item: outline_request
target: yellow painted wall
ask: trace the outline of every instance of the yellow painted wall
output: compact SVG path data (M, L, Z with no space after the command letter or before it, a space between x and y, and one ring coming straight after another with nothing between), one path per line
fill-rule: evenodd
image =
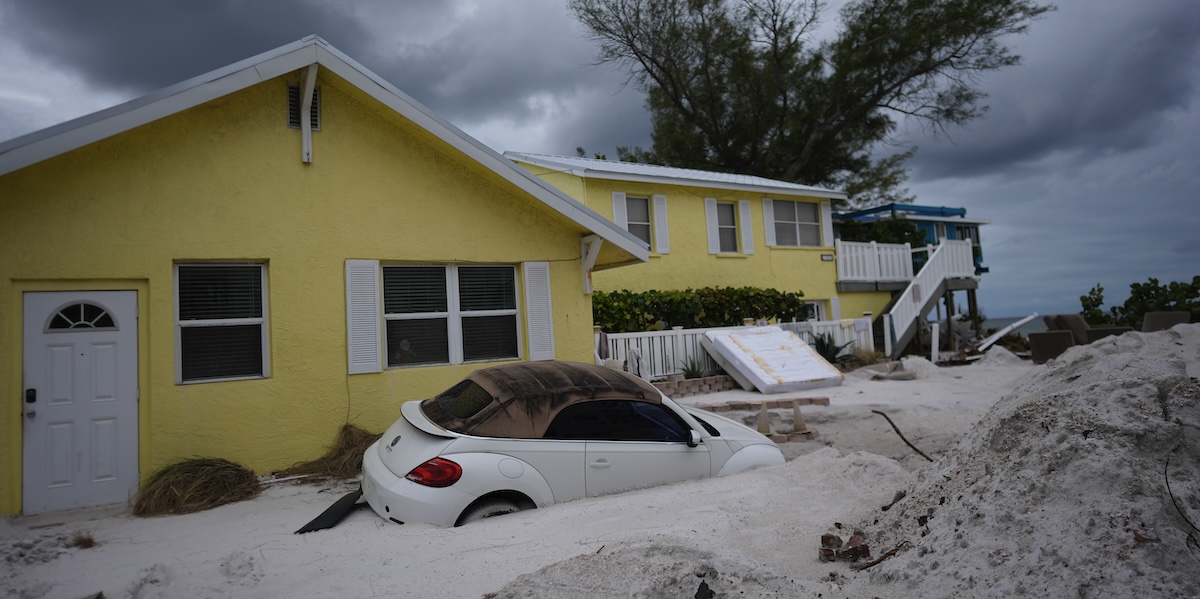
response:
M834 247L767 247L763 217L762 198L820 203L819 198L775 194L771 195L697 187L593 179L583 180L574 175L524 165L536 174L607 218L613 219L612 192L623 192L630 196L652 197L656 194L665 194L667 203L670 254L658 254L652 245L650 259L648 263L593 273L597 290L610 291L626 289L633 291L685 289L689 288L750 286L803 292L806 301L824 301L828 310L828 300L836 296L836 262L821 260L822 255L833 255ZM704 201L705 197L714 197L719 202L750 201L754 255L709 254Z
M886 291L875 291L871 292L845 292L840 294L841 313L843 318L860 318L864 312L871 312L874 318L880 317L891 298L891 293Z
M322 130L313 134L313 164L300 162L301 133L286 126L286 80L281 77L0 177L0 380L6 395L0 415L0 514L20 511L21 483L22 292L55 289L137 289L140 307L140 468L143 476L168 463L191 456L222 456L263 472L321 455L345 421L380 432L398 416L400 402L429 397L480 365L388 369L379 374L347 375L344 260L353 258L405 263L518 263L550 260L557 358L589 362L592 355L591 302L582 289L578 227L406 120L332 79L321 79ZM270 376L266 379L183 385L175 384L173 263L191 260L253 260L268 264Z

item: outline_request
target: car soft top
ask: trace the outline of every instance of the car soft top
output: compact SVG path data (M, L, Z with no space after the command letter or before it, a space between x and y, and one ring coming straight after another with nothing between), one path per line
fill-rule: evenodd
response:
M546 361L516 363L478 370L444 393L421 402L421 410L431 421L448 430L464 434L505 438L541 438L550 422L564 407L577 403L600 400L632 399L661 404L661 396L658 390L647 382L628 373L590 364Z

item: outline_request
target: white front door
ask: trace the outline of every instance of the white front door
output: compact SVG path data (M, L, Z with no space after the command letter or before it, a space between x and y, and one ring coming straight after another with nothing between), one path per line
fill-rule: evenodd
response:
M78 292L32 292L24 294L24 384L22 397L23 439L23 513L29 514L125 502L138 485L137 295L135 291L86 291Z

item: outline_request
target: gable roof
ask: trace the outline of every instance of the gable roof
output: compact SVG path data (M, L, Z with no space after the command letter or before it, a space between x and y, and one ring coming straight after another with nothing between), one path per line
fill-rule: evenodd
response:
M635 163L541 154L506 151L504 156L516 161L552 169L565 171L582 178L603 179L707 187L768 194L781 193L835 199L848 199L844 192L749 175Z
M586 206L528 172L468 135L316 35L303 39L112 107L0 143L0 176L4 175L207 102L314 64L328 70L438 138L581 227L628 254L631 259L602 265L608 267L648 261L648 248L645 243Z

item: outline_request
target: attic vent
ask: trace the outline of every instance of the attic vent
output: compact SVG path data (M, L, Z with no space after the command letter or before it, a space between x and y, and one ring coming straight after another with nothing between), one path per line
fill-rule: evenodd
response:
M292 128L301 128L300 114L302 105L300 85L288 85L288 126ZM314 88L311 108L310 113L310 121L312 130L316 131L320 130L320 87Z

